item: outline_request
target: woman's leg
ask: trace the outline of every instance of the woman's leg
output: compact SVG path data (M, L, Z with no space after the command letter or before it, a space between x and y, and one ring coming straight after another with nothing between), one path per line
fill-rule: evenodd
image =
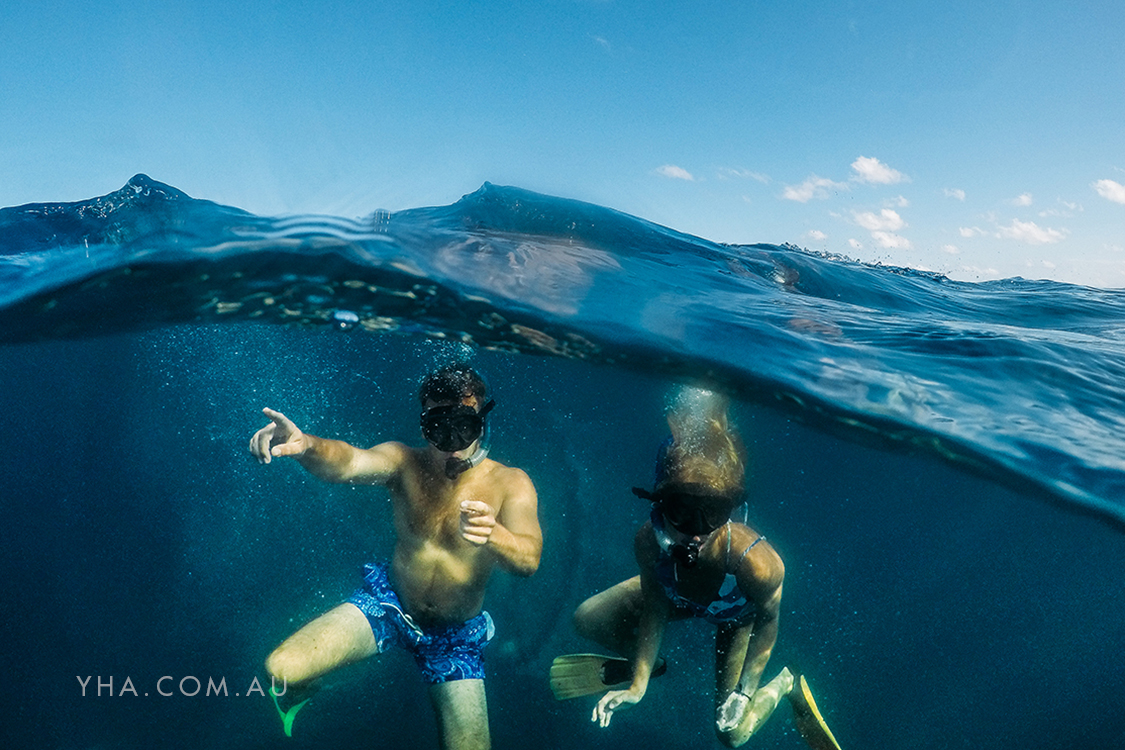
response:
M758 687L749 697L749 702L738 724L722 731L716 725L716 734L721 742L728 747L738 747L745 743L770 717L783 697L793 689L794 678L787 668L783 668L775 678L765 685ZM716 711L724 703L735 688L741 675L752 630L750 627L726 627L720 626L716 638L716 692L715 699Z
M575 629L581 636L599 644L620 656L630 659L635 651L637 635L636 631L639 623L642 603L640 577L636 576L618 584L589 598L578 607L573 618Z

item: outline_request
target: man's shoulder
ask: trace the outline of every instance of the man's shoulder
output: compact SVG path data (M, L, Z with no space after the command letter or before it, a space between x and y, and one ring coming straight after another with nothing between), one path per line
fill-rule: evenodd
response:
M421 451L406 444L396 441L388 441L371 446L363 451L368 456L393 474L397 474L404 471L411 472L420 464Z
M522 474L526 477L526 472L518 468L501 462L488 456L481 464L482 468L486 468L490 471L499 474L509 475L515 473Z
M407 444L396 441L387 441L372 446L366 449L366 452L378 454L391 458L396 458L402 460L413 457L417 453L417 449L413 448Z
M534 485L529 475L522 469L504 464L491 459L487 459L483 468L487 468L491 475L493 482L499 483L510 490L520 489L534 491Z

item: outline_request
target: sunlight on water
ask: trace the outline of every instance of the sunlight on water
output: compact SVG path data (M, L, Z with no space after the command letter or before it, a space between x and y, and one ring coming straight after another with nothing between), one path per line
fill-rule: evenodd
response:
M745 518L780 554L786 570L779 639L767 675L786 665L806 675L843 748L1110 747L1124 729L1116 703L1124 684L1112 649L1125 638L1118 586L1125 477L1123 297L1121 293L1018 280L978 285L811 254L794 247L716 245L594 206L488 185L456 204L349 221L306 216L275 221L195 199L140 177L120 193L83 203L0 209L0 371L5 533L0 539L0 598L19 605L7 628L12 746L40 746L45 726L55 746L248 747L286 743L321 747L432 746L437 740L426 690L403 654L391 654L333 673L285 739L272 703L244 693L279 640L350 595L363 564L391 549L393 533L385 491L317 482L290 461L260 467L246 449L268 406L321 434L366 447L387 439L418 442L417 384L435 366L466 361L483 370L495 400L490 457L525 470L535 483L544 538L543 564L532 578L495 575L485 601L498 630L488 650L489 708L494 747L605 748L708 747L712 740L714 636L688 622L669 628L662 650L670 666L639 705L604 731L590 724L591 701L555 702L545 679L554 656L591 648L575 634L570 615L586 597L636 573L632 537L650 509L629 488L651 486L654 460L672 413L713 416L726 401L750 453ZM221 678L240 698L154 697L165 675ZM791 711L784 709L746 747L802 748ZM1059 701L1058 688L1082 674L1082 701ZM115 681L113 695L82 695L86 678ZM127 676L140 695L120 695Z

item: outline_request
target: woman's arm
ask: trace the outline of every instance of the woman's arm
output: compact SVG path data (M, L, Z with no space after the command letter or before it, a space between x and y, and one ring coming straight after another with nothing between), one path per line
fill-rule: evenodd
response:
M623 706L636 704L644 697L652 671L657 659L665 627L670 617L672 606L656 581L654 573L656 558L651 527L647 524L638 532L635 542L635 551L640 569L642 600L642 611L638 627L637 646L632 661L633 681L628 689L607 692L594 709L592 720L604 728L609 725L614 711Z
M745 641L746 645L737 681L717 709L717 720L720 732L738 725L759 687L762 675L769 660L778 635L780 606L785 568L780 558L770 545L764 544L745 556L735 574L741 591L755 606L754 620L725 635L728 646Z
M740 677L734 690L747 696L752 696L760 683L761 677L770 658L777 638L779 622L778 614L781 592L780 585L776 592L775 600L766 608L760 609L753 622Z

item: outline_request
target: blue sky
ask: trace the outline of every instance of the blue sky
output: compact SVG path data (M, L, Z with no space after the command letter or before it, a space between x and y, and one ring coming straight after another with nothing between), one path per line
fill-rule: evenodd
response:
M537 2L191 2L30 2L6 7L0 27L0 205L84 199L114 190L139 171L200 197L267 215L317 213L347 216L452 202L488 181L597 203L715 241L790 243L864 260L931 269L970 281L1019 276L1125 288L1125 3L982 2L670 2L658 0L541 0Z

